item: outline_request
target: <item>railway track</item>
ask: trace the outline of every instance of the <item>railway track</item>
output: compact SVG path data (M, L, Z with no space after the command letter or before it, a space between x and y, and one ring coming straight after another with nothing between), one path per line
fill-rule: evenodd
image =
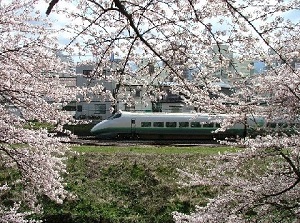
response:
M83 145L104 146L130 146L141 145L162 146L171 146L182 147L203 146L220 146L220 144L218 141L210 140L140 140L136 139L128 140L107 140L99 139L92 137L79 137L81 138L74 139L67 143L69 143Z

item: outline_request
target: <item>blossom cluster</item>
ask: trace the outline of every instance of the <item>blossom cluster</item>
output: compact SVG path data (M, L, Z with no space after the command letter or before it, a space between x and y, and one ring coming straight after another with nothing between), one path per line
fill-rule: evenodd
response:
M39 1L35 0L27 0L25 1L0 1L0 20L1 28L0 47L0 78L0 160L1 172L5 176L11 173L11 177L3 177L0 182L0 222L37 222L29 219L32 214L42 211L38 198L42 196L47 196L53 201L61 203L68 195L63 180L63 175L66 171L65 154L68 149L55 135L44 128L37 129L33 128L33 124L46 123L54 128L53 133L72 119L60 110L60 105L76 99L76 89L69 89L60 84L58 75L62 73L67 74L69 65L61 61L57 56L59 47L50 23L41 17L41 13L35 9Z

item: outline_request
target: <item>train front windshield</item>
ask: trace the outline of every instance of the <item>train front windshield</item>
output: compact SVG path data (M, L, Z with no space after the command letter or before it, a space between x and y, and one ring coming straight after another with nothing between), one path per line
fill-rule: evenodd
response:
M122 114L120 113L115 113L115 114L109 117L108 120L112 120L118 118L120 118Z

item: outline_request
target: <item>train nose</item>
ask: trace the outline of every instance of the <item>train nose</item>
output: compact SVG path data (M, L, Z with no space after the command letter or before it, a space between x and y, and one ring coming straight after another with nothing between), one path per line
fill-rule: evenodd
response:
M107 120L103 120L105 121L100 122L94 126L92 128L90 131L91 133L95 135L96 134L100 133L104 128L105 130L105 128L107 124L106 125Z
M95 127L94 125L90 131L92 134L96 134L95 133L97 129L97 125L95 125Z

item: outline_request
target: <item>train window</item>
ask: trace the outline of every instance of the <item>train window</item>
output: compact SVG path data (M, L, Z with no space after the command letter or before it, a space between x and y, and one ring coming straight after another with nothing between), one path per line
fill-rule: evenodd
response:
M286 123L278 123L278 127L281 128L287 128L288 126L288 124Z
M295 128L296 129L300 128L300 123L291 123L290 126L291 128Z
M222 127L221 126L221 124L219 123L215 123L215 127L218 128Z
M153 122L153 127L164 127L164 122Z
M77 109L75 109L79 112L82 112L82 105L77 105Z
M201 127L201 123L199 122L191 122L191 127Z
M179 127L189 127L189 122L179 122Z
M166 122L166 127L176 127L177 125L177 123L175 122Z
M151 127L151 122L141 122L141 127Z
M109 118L107 119L111 120L113 119L120 118L121 117L121 113L117 113L115 114Z
M203 127L209 128L213 128L214 127L214 123L205 123L204 122Z

